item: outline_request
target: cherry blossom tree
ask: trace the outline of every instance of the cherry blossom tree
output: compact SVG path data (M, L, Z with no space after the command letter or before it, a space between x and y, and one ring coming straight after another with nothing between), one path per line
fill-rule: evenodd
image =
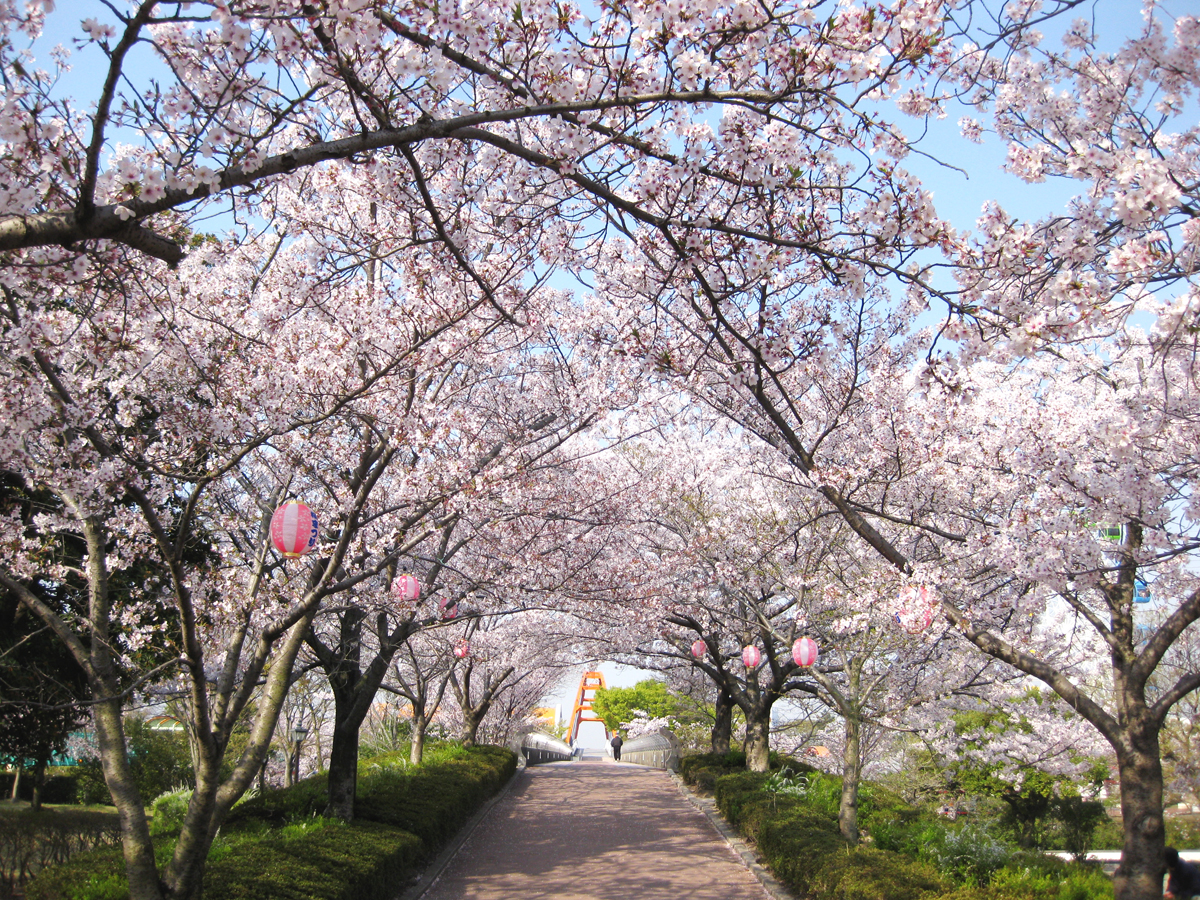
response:
M127 865L135 896L157 896L160 889L142 809L128 771L119 714L129 687L178 667L198 754L197 784L182 838L162 879L169 893L185 896L197 890L204 857L223 816L262 766L295 655L322 601L378 577L425 537L492 446L474 452L461 420L454 464L430 467L423 501L404 508L386 506L384 476L401 452L434 459L454 423L424 423L393 402L419 380L445 381L435 373L486 331L490 318L469 320L480 303L454 304L454 283L445 282L436 304L365 304L382 282L344 286L312 278L320 259L304 245L202 247L174 272L153 280L117 281L118 258L80 283L64 282L52 293L28 283L38 302L25 304L26 291L7 288L5 394L12 399L2 441L6 471L55 495L59 511L23 522L18 508L6 509L11 540L0 580L67 645L88 676L106 778L122 816ZM325 509L322 543L311 564L278 560L265 537L271 510L284 496L319 485L325 473L335 473L337 506ZM140 671L127 680L118 664L152 641L166 608L176 621L175 656L159 671ZM30 589L31 578L79 578L89 587L87 615L70 621ZM67 534L86 548L81 570L42 567L38 548ZM233 728L254 699L251 739L227 780L218 776ZM152 576L116 595L113 574L142 565ZM429 347L456 322L464 324L458 346ZM209 542L213 552L194 558L195 542ZM511 423L529 408L525 403L508 410ZM331 309L338 309L336 337L330 340ZM389 275L389 285L403 293L403 281ZM390 520L364 532L383 513Z
M906 179L908 205L899 210L881 188L859 207L831 204L843 216L877 217L864 231L884 243L911 225L907 247L940 246L958 281L952 290L928 280L937 257L907 255L897 245L890 273L879 258L854 266L848 239L839 265L817 252L795 266L781 255L687 250L661 235L638 242L639 257L614 248L600 290L611 311L601 339L653 377L668 377L760 437L782 464L774 470L835 512L905 580L939 585L943 613L975 647L1046 683L1103 735L1118 759L1126 835L1118 897L1157 897L1162 864L1160 729L1168 710L1200 684L1200 673L1185 671L1151 701L1144 692L1147 679L1200 613L1200 601L1181 561L1195 551L1190 478L1195 234L1195 127L1184 111L1196 88L1195 18L1181 15L1169 35L1152 8L1143 31L1116 52L1101 51L1085 23L1071 26L1063 48L1041 48L1037 31L1026 32L996 55L980 50L961 84L1011 144L1009 168L1027 179L1078 178L1084 187L1067 214L1025 224L994 204L971 237L938 220L921 185ZM1135 640L1131 605L1138 577L1157 581L1178 607L1141 647ZM935 334L921 335L913 321L932 299L945 304L946 321ZM921 116L944 103L926 95L908 109ZM1123 536L1115 547L1095 537L1103 525ZM896 283L908 286L903 304L890 299Z
M497 705L503 706L505 725L495 730L504 737L523 723L559 677L564 663L562 643L557 640L553 617L543 612L523 612L497 617L476 619L465 626L453 645L447 645L446 652L458 658L449 675L450 688L457 705L455 717L463 745L472 746L477 742L483 721Z
M393 662L393 670L381 688L408 702L411 719L410 746L410 761L415 765L422 761L427 732L441 707L455 659L452 653L446 654L446 636L444 631L427 629L410 636Z
M833 512L896 570L895 580L938 583L944 614L973 645L1048 683L1110 741L1121 769L1127 838L1118 897L1155 897L1162 849L1159 731L1166 712L1200 683L1190 670L1149 703L1145 681L1200 612L1186 559L1196 546L1190 475L1196 176L1194 130L1173 130L1195 85L1195 19L1180 17L1169 39L1151 11L1144 33L1116 54L1101 53L1083 25L1070 30L1063 54L1039 48L1041 6L1019 3L965 44L951 2L616 5L585 11L569 4L440 8L347 0L312 10L269 0L183 7L144 0L126 14L83 21L84 42L107 63L94 97L68 98L20 41L40 33L49 4L1 5L0 287L4 291L0 468L28 488L51 490L62 506L26 523L10 507L0 582L53 630L88 674L107 779L121 813L132 897L196 896L209 843L262 759L302 640L322 603L378 580L441 525L439 505L387 527L371 511L398 456L436 459L422 497L466 498L480 458L473 417L432 425L396 412L499 333L538 335L540 360L599 361L596 378L555 381L572 411L591 409L644 389L683 390L763 441L747 448L765 482L788 484L817 523ZM948 91L975 103L1013 145L1011 168L1025 176L1083 178L1085 189L1068 216L1026 225L994 207L973 239L946 224L901 161L915 147L887 113L938 114ZM131 686L116 664L152 639L151 611L166 609L178 620L178 669L201 754L185 833L160 881L124 754L119 700ZM587 616L621 583L627 631L657 620L669 581L660 543L653 566L614 533L621 493L606 489L576 510L494 532L516 539L525 527L560 540L558 552L532 558L518 590L568 584L574 570L601 563L611 578L589 581L572 599ZM317 553L307 565L277 561L265 539L266 513L293 485L307 488L345 471ZM39 549L69 533L88 548L77 574L88 584L88 614L77 631L29 587L46 573ZM737 585L742 622L727 638L767 637L804 581L768 572L768 581ZM1134 648L1130 603L1139 572L1180 604L1141 650ZM216 778L232 730L257 690L251 740L229 779ZM598 298L571 303L543 282L557 268L594 281ZM518 388L503 407L528 431L549 405ZM150 558L164 573L118 597L111 576ZM913 328L930 297L948 305L939 340ZM1113 706L1091 689L1095 659L1106 658ZM771 638L764 697L786 686ZM211 542L219 558L196 565L184 561L192 542ZM1119 547L1096 542L1097 526L1125 524ZM339 462L330 470L304 466L317 447ZM940 258L959 271L953 289L939 282ZM436 451L461 438L457 467ZM713 666L733 649L713 643Z

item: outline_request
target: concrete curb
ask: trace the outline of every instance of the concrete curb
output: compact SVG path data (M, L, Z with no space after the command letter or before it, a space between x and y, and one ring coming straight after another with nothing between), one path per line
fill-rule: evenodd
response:
M759 862L753 850L733 829L720 813L713 799L697 796L675 771L668 772L681 794L698 810L702 812L731 849L758 881L766 893L774 900L796 900L795 896Z
M491 811L494 806L507 795L512 786L528 766L524 754L518 754L517 768L513 775L497 794L481 807L425 869L416 882L398 895L396 900L417 900L424 895L458 853L462 846Z

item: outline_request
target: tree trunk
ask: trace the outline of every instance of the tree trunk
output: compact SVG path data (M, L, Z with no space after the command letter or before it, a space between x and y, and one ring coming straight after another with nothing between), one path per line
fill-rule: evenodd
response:
M414 716L410 748L410 763L414 765L418 765L422 762L426 731L428 723L424 716Z
M159 900L163 896L143 801L129 763L122 719L123 712L118 672L112 660L110 630L112 608L106 566L106 536L97 519L89 517L81 521L88 548L86 566L89 591L88 618L92 632L86 667L89 689L93 702L93 718L104 779L118 812L123 856L131 900Z
M859 843L859 830L857 822L857 809L861 771L861 723L855 715L845 716L845 746L843 756L843 780L839 806L839 829L844 838L853 846Z
M764 710L756 710L752 713L746 713L746 766L748 770L756 772L769 772L769 750L770 706Z
M482 710L473 710L469 713L464 709L464 726L462 738L462 743L464 747L472 747L476 745L477 739L477 733L481 723L486 713L486 709Z
M335 700L335 721L328 770L328 803L324 814L348 822L354 820L357 777L359 741L359 723L355 721L346 722L342 702Z
M1165 869L1164 855L1165 837L1162 809L1163 782L1158 731L1147 728L1135 732L1132 728L1128 730L1129 746L1117 751L1121 790L1121 806L1124 825L1124 843L1121 863L1113 879L1115 900L1159 900L1162 895L1162 879Z
M290 736L285 739L285 768L284 787L292 787L295 783L296 758L298 754L298 747L291 741Z
M14 777L12 789L11 800L15 803L19 798L19 791L23 769L19 764L14 767Z
M711 752L715 754L726 754L730 753L733 716L733 699L727 690L719 689L715 704L714 724L711 734Z
M38 759L35 764L33 772L30 809L35 812L40 811L42 804L42 791L44 786L47 761L43 759Z
M93 714L101 763L105 781L117 809L121 828L122 849L131 900L160 900L162 894L144 807L129 765L121 719L121 703L115 699L104 699L94 705ZM95 685L91 688L93 696L113 698L119 692L107 691L105 685Z

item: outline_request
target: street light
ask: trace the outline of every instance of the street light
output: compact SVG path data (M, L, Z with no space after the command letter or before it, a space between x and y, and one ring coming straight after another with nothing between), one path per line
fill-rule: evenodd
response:
M292 771L293 775L292 780L293 784L297 783L300 779L300 751L302 742L309 731L308 727L298 724L291 729L291 736L294 746L294 751L292 765Z

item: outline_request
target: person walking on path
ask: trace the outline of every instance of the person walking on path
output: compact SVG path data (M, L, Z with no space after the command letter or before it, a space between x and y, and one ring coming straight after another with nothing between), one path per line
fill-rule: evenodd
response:
M1166 847L1165 852L1165 858L1167 869L1168 881L1164 896L1165 900L1190 900L1200 894L1200 868L1194 864L1180 859L1178 851L1172 847Z
M621 759L621 749L623 741L618 731L616 732L610 742L612 748L614 760L619 762Z

